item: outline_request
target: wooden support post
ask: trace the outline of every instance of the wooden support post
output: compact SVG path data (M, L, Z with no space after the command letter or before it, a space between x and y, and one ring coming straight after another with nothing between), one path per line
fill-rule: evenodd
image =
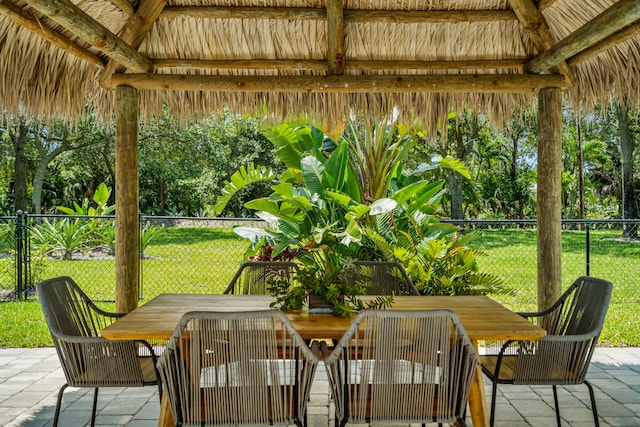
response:
M548 88L540 90L538 102L538 117L539 129L537 179L537 233L538 247L537 256L538 288L538 304L540 311L552 305L560 297L562 276L561 265L561 183L562 161L562 90L555 88Z
M127 86L117 86L116 91L115 113L116 135L116 243L115 251L116 273L116 311L121 312L128 312L137 307L139 295L139 241L138 208L138 118L139 107L137 89Z

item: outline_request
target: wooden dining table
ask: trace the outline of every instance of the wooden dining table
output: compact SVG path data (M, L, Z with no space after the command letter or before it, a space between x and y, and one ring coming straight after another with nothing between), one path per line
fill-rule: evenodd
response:
M182 315L190 311L249 311L269 309L274 297L266 295L220 295L162 294L130 312L102 331L102 336L111 340L150 340L154 339L169 340ZM448 309L457 314L474 346L478 349L478 342L485 340L536 340L546 335L545 330L533 324L517 314L486 296L396 296L390 310L415 310ZM287 313L290 320L303 339L340 339L349 326L351 319L327 314L313 314L304 311ZM469 397L469 409L474 427L489 426L487 407L481 367L478 365ZM158 426L170 426L174 425L167 399L163 397Z

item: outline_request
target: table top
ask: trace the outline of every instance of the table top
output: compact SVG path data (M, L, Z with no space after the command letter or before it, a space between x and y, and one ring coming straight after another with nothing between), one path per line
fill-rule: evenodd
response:
M249 295L163 294L158 296L119 319L113 324L102 330L102 336L108 339L119 340L142 339L169 339L182 315L190 311L244 311L268 309L273 297L266 295ZM388 310L413 310L450 309L458 315L471 340L512 339L539 339L545 335L545 331L498 303L485 296L395 296L393 306ZM352 320L328 314L311 314L304 312L286 313L303 339L323 338L340 339Z

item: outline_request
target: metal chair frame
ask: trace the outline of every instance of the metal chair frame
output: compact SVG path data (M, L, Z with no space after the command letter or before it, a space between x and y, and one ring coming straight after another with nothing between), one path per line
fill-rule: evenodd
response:
M268 294L268 281L271 279L283 278L281 279L291 280L293 276L298 270L298 265L294 262L288 262L280 261L276 262L270 261L250 261L242 264L239 268L224 292L224 294Z
M550 308L539 312L518 313L547 330L547 335L538 341L513 341L499 342L493 347L487 347L487 355L480 356L483 372L492 380L492 397L490 415L490 425L494 426L497 388L497 384L552 385L557 425L561 427L561 420L557 392L557 385L585 384L589 392L595 426L599 426L597 408L592 385L585 379L596 344L603 326L613 287L610 282L596 278L583 276L577 279Z
M322 342L321 347L335 404L335 426L342 427L347 423L382 423L386 424L407 423L459 423L464 426L466 407L473 377L477 367L477 354L457 316L449 310L394 311L368 310L357 315L330 355L326 343Z
M110 341L100 337L100 331L125 313L113 313L102 310L87 296L71 278L63 276L39 282L36 287L45 318L67 381L59 390L53 423L54 427L58 425L63 393L68 386L94 388L91 425L95 425L98 391L100 387L137 387L156 384L161 397L162 389L156 365L156 356L153 348L147 341ZM153 365L154 379L145 378L142 364ZM143 357L142 352L149 355Z
M402 265L396 262L382 261L366 261L356 260L353 264L359 267L360 273L365 272L373 273L368 275L370 282L367 293L371 295L389 295L393 294L398 295L420 295L412 281L407 274Z
M241 312L213 312L197 311L186 313L181 319L165 351L159 359L158 366L176 426L201 426L251 424L260 425L307 425L307 408L311 386L318 363L318 343L311 350L304 342L286 316L278 310L264 310Z

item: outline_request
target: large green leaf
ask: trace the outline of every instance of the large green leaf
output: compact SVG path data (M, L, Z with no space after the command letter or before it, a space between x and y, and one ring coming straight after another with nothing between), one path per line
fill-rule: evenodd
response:
M101 183L96 189L93 196L93 200L99 205L106 205L110 196L110 191L108 187L107 187L105 183Z
M239 226L238 227L234 227L233 231L238 235L253 242L257 242L263 237L269 237L273 234L262 228Z
M348 209L351 205L355 203L353 199L347 195L341 192L330 190L326 190L325 193L328 197L335 201L338 205L346 209Z
M300 169L300 161L302 157L302 153L298 151L292 145L288 145L277 149L275 153L280 160L289 168Z
M325 163L325 172L323 176L325 188L341 191L348 176L348 147L346 142L341 142Z
M444 193L444 190L442 190L438 193L434 194L430 191L421 194L416 198L411 201L407 212L411 214L417 210L422 208L426 204L433 206L435 205L435 201L440 199ZM436 206L433 211L437 210Z
M273 199L273 195L275 195L287 198L293 198L294 196L294 186L290 183L283 183L272 186L273 193L272 197Z
M275 215L279 217L279 211L280 211L278 203L265 198L258 198L260 199L255 199L246 203L245 206L249 209L268 212Z
M458 173L464 177L470 180L471 178L469 173L466 167L463 162L458 159L452 158L454 157L447 156L440 161L439 164L440 167L450 169Z
M316 158L312 156L306 156L301 161L301 167L305 185L311 194L315 194L322 195L324 192L324 188L322 183L324 171L324 165Z
M404 203L416 195L425 196L424 201L428 200L440 190L444 185L445 181L441 180L431 183L425 180L410 184L400 189L390 196L399 203Z
M397 206L397 202L390 198L383 198L375 201L369 206L370 211L369 214L373 216L392 212Z
M230 181L226 183L222 191L222 194L216 200L215 210L218 215L222 212L232 197L243 188L255 182L268 181L273 181L277 179L277 175L269 168L261 167L256 169L255 164L251 163L245 167L242 166L231 176Z

